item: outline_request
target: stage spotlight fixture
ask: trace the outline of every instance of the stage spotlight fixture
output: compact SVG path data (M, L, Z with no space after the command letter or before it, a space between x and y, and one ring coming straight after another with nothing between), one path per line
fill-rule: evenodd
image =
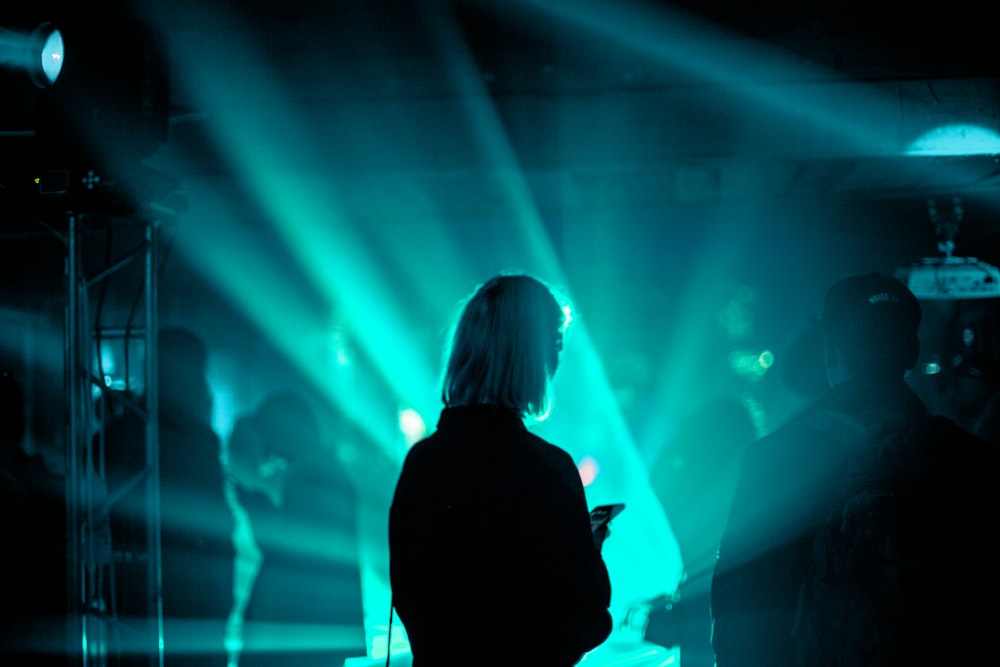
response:
M63 67L64 53L64 46L61 32L50 23L43 23L33 32L31 40L33 61L29 68L29 74L35 85L43 88L54 84L58 78Z
M105 16L82 16L63 26L65 47L69 57L56 84L35 90L33 114L36 160L46 168L67 168L74 172L77 184L91 170L106 176L113 171L120 175L131 172L133 166L150 155L166 141L168 120L169 87L166 34L142 21L123 16L110 20ZM40 32L37 39L41 41L45 32Z
M62 71L65 54L62 34L53 24L46 22L41 24L32 33L26 33L0 28L0 64L7 67L26 71L34 84L40 88L46 88L54 84Z

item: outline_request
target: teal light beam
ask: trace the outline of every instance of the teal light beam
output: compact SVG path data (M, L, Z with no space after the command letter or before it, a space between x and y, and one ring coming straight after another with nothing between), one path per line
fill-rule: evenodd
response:
M707 243L701 248L682 285L671 286L669 307L673 314L670 320L675 324L663 333L663 347L666 351L659 368L654 374L653 405L658 406L640 428L638 439L644 451L655 452L672 436L674 427L692 408L691 400L714 393L711 387L699 386L700 378L704 377L704 365L710 342L719 338L711 329L719 326L718 314L732 285L731 278L725 268L737 264L746 247L745 230L754 228L753 223L741 217L722 215L719 220L710 220L714 231L706 236ZM729 350L719 350L719 354L728 354Z
M450 66L448 73L458 90L468 91L460 99L464 112L483 151L486 172L492 177L490 181L500 192L499 202L511 208L507 212L521 243L525 270L536 271L548 280L565 285L565 279L558 256L548 237L517 159L508 140L491 98L482 81L482 74L477 68L453 16L441 12L434 24L439 27L436 36L444 51L452 55L448 62Z
M313 165L324 163L316 145L299 130L299 119L287 108L282 90L272 82L245 79L241 74L256 72L258 68L229 72L210 66L203 53L181 54L187 84L207 111L213 138L228 161L228 168L239 175L305 271L331 303L382 376L410 406L424 407L436 394L436 378L420 349L414 348L410 324L399 317L384 280L352 226L355 220L344 214L331 185L313 177L301 162ZM223 233L224 206L206 216L216 228L188 248L209 276L226 287L270 339L309 377L361 424L392 459L400 459L405 450L396 423L371 412L376 402L358 386L343 386L296 345L304 333L324 328L311 312L301 313L295 319L284 317L284 309L297 301L288 290L266 299L253 288L266 277L281 285L281 276L266 276L271 260L263 247L255 257L232 252L232 267L219 262L218 253L234 230ZM369 653L375 651L389 598L380 529L377 535L365 529L359 545L364 592L364 630ZM271 104L265 109L241 109L232 102L240 99L245 87L264 87ZM253 45L234 35L223 44L212 44L213 50L226 54L239 54L241 61L254 55ZM358 520L366 527L371 510L367 502ZM384 526L385 508L378 511L377 526ZM397 437L386 437L381 428L391 428Z
M679 10L634 1L596 0L581 2L562 0L521 0L522 4L579 27L586 35L613 43L649 57L652 62L678 68L708 83L723 86L735 105L744 103L760 105L775 112L777 117L797 118L810 126L828 131L849 145L868 154L899 154L901 147L895 134L898 130L898 106L890 91L877 91L865 85L831 87L832 74L783 52L695 18ZM784 147L774 147L779 154Z
M258 237L248 233L241 220L233 218L226 202L220 201L210 182L193 188L192 211L183 224L197 225L199 218L213 221L188 233L181 227L174 238L178 248L222 293L228 294L249 319L325 396L343 409L345 414L373 441L387 451L396 451L399 439L396 431L372 416L373 393L361 383L345 381L343 369L330 361L323 347L323 334L329 326L324 313L317 312L308 305L286 275L287 268L274 263L271 251Z
M264 66L253 66L227 71L207 65L202 54L181 55L189 84L210 115L209 120L213 135L232 170L243 182L310 278L338 312L371 362L405 403L425 405L428 387L433 387L436 376L406 333L412 327L400 318L391 291L354 230L332 186L304 165L322 165L325 159L313 139L303 134L301 121L289 108L284 91L275 82L257 78ZM272 101L269 107L232 111L232 100L241 98L250 87L266 91L264 98ZM230 35L227 43L214 45L221 53L239 53L243 62L255 57L255 48L237 35ZM211 114L214 109L230 110L224 117ZM403 452L395 445L393 456L398 459ZM217 269L235 273L233 266ZM299 336L316 328L297 331ZM255 75L250 81L240 73ZM250 285L260 282L250 277Z

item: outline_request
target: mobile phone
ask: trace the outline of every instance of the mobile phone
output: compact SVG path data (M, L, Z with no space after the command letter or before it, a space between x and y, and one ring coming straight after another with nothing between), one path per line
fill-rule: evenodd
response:
M592 532L596 532L607 524L625 509L625 503L616 503L612 504L601 505L596 507L590 511L590 519Z

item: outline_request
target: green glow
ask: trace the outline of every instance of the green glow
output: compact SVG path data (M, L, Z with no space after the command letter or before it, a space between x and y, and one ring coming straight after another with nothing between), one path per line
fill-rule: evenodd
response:
M773 353L769 350L765 350L761 352L739 350L731 352L729 361L731 369L738 375L753 380L759 380L768 370L773 365L774 359Z

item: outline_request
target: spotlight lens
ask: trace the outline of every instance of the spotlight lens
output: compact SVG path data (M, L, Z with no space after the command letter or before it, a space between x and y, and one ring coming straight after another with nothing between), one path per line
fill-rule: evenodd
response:
M54 83L60 74L63 65L64 49L63 41L61 33L58 29L54 29L45 40L41 53L41 66L43 74L50 85Z

